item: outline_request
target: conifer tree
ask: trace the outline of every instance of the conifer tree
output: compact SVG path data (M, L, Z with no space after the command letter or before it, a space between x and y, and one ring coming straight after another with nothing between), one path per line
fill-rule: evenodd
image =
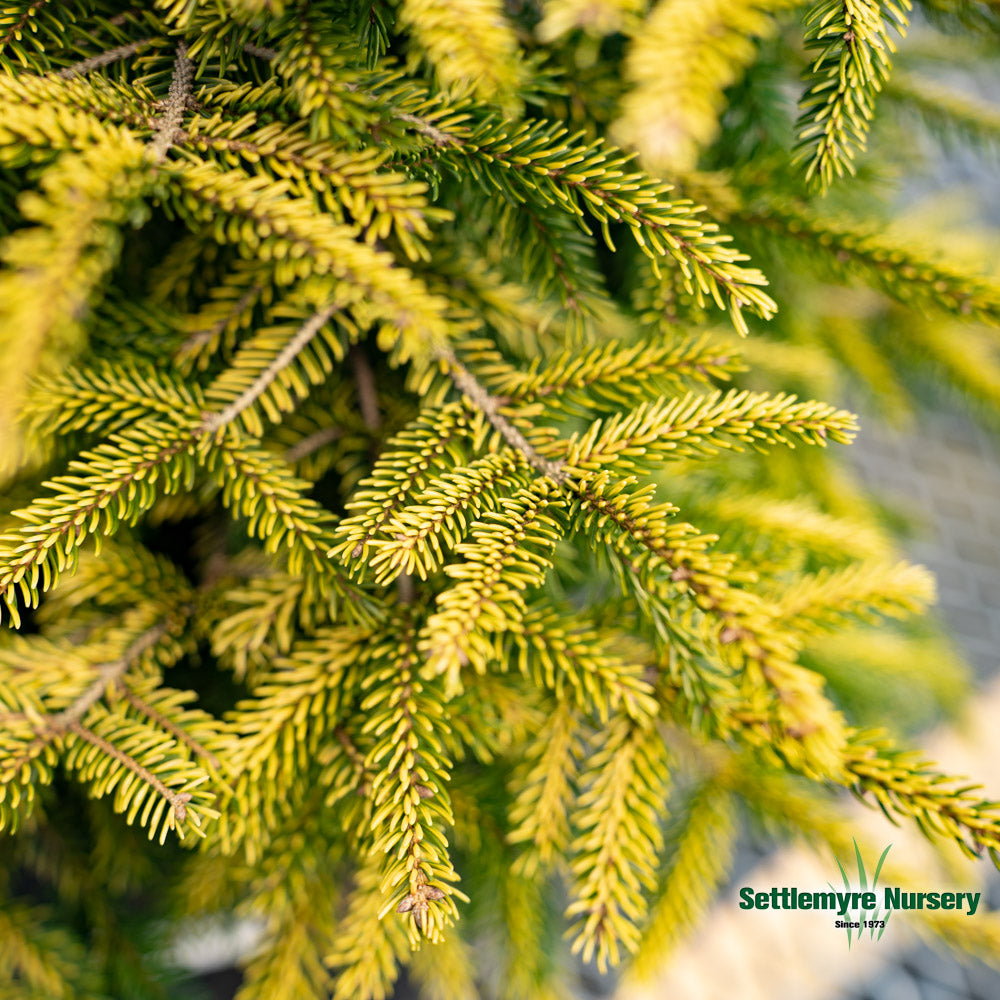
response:
M923 371L994 413L1000 398L1000 281L889 224L881 177L898 152L892 128L952 135L989 148L1000 135L996 111L941 88L921 70L949 46L964 60L996 40L996 4L926 0L916 12L927 42L903 45L910 0L499 1L495 0L158 0L144 9L108 0L30 1L0 7L0 424L5 499L0 549L0 757L0 996L81 998L191 995L164 969L168 930L199 914L235 914L263 921L265 941L247 966L239 1000L386 998L403 966L427 998L568 996L570 955L643 974L694 925L724 879L741 817L753 815L839 848L845 840L829 802L844 789L971 857L1000 859L1000 810L911 751L898 725L907 692L949 702L962 686L947 647L907 620L934 598L930 574L906 562L836 457L858 426L838 401L853 381L891 414L909 409Z

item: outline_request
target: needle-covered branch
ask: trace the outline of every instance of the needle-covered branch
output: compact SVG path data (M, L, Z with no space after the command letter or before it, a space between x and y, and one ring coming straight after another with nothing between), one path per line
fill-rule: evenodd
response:
M820 188L852 167L884 99L917 112L894 123L843 196L854 217L814 210L790 149L787 97L803 58L791 0L551 0L543 5L403 0L399 4L160 0L142 9L33 0L0 11L0 606L0 796L3 858L0 995L144 995L159 978L158 956L123 947L113 910L142 889L128 941L159 940L174 919L229 911L259 922L264 937L245 971L240 1000L386 1000L403 968L426 997L542 1000L573 991L571 949L605 968L630 957L647 973L696 921L723 880L743 809L780 813L777 776L819 791L790 799L785 813L806 832L824 825L803 803L844 786L971 855L1000 850L996 805L860 727L888 716L900 725L957 703L962 682L942 638L908 622L934 597L930 576L899 561L891 534L835 460L858 426L838 401L854 375L899 410L929 372L948 389L1000 407L997 284L987 269L950 260L894 224L885 151L923 147L913 131L994 142L989 111L886 74L908 3L816 2L806 15L807 80L798 155ZM742 341L710 324L726 310ZM949 233L958 229L944 201L934 206ZM51 928L29 898L50 900ZM896 711L901 686L919 709Z

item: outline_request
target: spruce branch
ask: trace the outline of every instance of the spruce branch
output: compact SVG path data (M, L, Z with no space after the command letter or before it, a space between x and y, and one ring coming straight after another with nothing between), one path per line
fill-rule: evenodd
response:
M392 910L409 915L405 922L413 946L425 937L432 941L458 916L454 898L467 898L452 884L459 879L448 856L448 842L443 825L452 825L454 821L446 786L452 764L441 752L440 734L447 730L447 717L434 681L420 679L415 623L408 616L399 620L399 644L383 644L373 651L373 659L391 656L390 664L365 679L368 692L360 707L368 716L362 731L376 739L364 762L372 777L372 853L384 855L381 889L385 900L379 912L380 918Z
M387 152L374 148L348 153L334 145L314 140L302 125L268 123L232 136L233 122L215 116L193 116L188 129L178 133L175 145L198 154L206 150L226 166L235 154L250 170L284 177L294 193L302 197L314 197L319 189L325 210L337 221L355 225L368 243L393 233L407 258L414 261L426 257L425 243L432 235L428 224L448 215L425 202L426 185L387 168Z
M16 898L12 899L5 893L4 905L0 910L0 939L3 943L5 977L11 985L11 995L30 1000L72 1000L87 989L87 952L78 936L70 933L65 926L53 926L51 907L31 906Z
M370 656L373 633L370 628L340 624L318 627L309 638L300 637L286 652L273 654L270 671L261 673L248 698L242 699L228 715L229 731L239 736L225 756L234 777L232 794L224 801L219 827L219 839L230 850L239 848L255 864L264 853L283 820L315 790L312 768L321 747L330 742L334 730L342 726L358 692L361 675L371 664ZM281 755L282 747L291 748L291 755Z
M459 144L450 134L437 127L430 118L401 110L395 108L391 113L396 120L412 126L422 135L430 140L434 145L442 147ZM249 54L266 61L275 61L279 56L279 51L274 48L247 43L242 47ZM377 99L375 94L363 91L359 84L349 80L343 80L341 84L344 89L353 93L359 93L371 100Z
M383 919L381 912L384 902L381 887L382 859L372 854L359 859L340 932L331 945L331 951L324 961L335 971L334 1000L355 1000L359 997L388 997L398 975L400 962L412 948L407 932L398 919Z
M346 44L343 34L326 18L306 5L298 5L294 16L285 24L272 66L296 103L301 117L309 122L311 137L326 140L334 137L349 140L360 131L375 123L369 99L360 93L357 84L360 74L352 53L353 43Z
M156 730L114 712L112 695L128 691L125 674L167 638L180 628L176 616L144 629L118 658L93 667L98 676L62 711L48 715L34 707L21 713L18 721L35 733L34 739L22 747L17 757L4 761L4 783L28 780L21 772L54 744L65 750L70 767L79 771L98 796L117 787L116 809L129 810L130 822L142 809L140 820L153 838L159 829L162 840L169 828L200 830L202 818L216 815L209 805L212 793L194 790L208 775L171 757L168 748L179 735L190 749L198 743L159 713L152 711L153 722L166 723ZM172 811L166 825L159 827L162 812L142 788L151 789ZM118 781L122 775L115 772L115 763L136 776L144 785ZM101 753L97 758L69 738L75 736ZM102 695L109 694L108 705L99 706ZM50 780L43 770L34 780Z
M599 142L583 147L567 146L568 131L543 123L534 131L525 125L510 128L489 114L473 127L459 122L444 128L424 116L396 107L390 109L390 116L411 125L427 138L447 166L453 153L475 163L477 172L490 170L492 164L502 164L508 169L495 181L503 188L515 183L517 200L531 205L529 179L541 174L552 186L565 192L560 198L579 217L589 210L606 231L610 221L624 221L641 249L651 258L656 269L659 256L673 257L679 264L694 296L713 298L721 308L727 308L739 332L747 332L741 309L748 308L765 318L772 316L777 306L759 287L767 282L758 270L736 266L746 256L725 245L729 238L715 235L717 227L698 218L700 209L688 201L663 201L672 188L628 169L629 156ZM332 92L332 81L324 85L323 94ZM365 95L355 84L352 92ZM313 94L309 106L317 104Z
M188 792L173 792L158 778L132 757L78 722L70 721L65 725L67 730L98 749L104 754L116 760L152 788L169 804L178 823L184 823L187 818L187 808L193 796Z
M844 724L820 692L821 681L795 664L785 638L773 638L768 617L748 593L731 589L726 581L728 562L710 570L712 564L699 555L696 567L663 540L662 529L648 510L634 516L622 508L621 495L612 500L602 496L606 483L595 488L596 470L613 465L623 472L631 470L631 453L650 458L661 440L668 453L677 446L691 455L701 452L700 435L706 433L717 443L719 431L729 427L744 440L781 440L786 430L824 444L828 434L841 440L854 419L849 415L779 397L770 400L744 393L732 393L725 397L685 398L637 410L630 418L595 426L591 434L568 443L566 462L555 467L561 475L555 485L566 486L580 504L606 522L610 520L668 566L670 585L679 585L693 594L699 607L717 617L715 641L724 647L736 643L742 651L749 684L757 679L773 691L780 733L789 740L786 752L801 768L823 774L840 773L838 749ZM459 666L471 656L478 666L485 653L474 633L475 608L457 600L457 593L429 624L430 635L425 641L434 669L449 673L449 685L456 686ZM533 464L520 431L513 439L502 431L510 423L498 415L496 402L464 368L457 373L457 359L450 370L454 381L487 416L508 443ZM460 611L470 614L463 633L451 619ZM475 574L488 596L497 582ZM497 577L502 580L504 549L497 549ZM642 564L641 576L656 573L656 562ZM600 431L611 447L606 447L594 435ZM445 643L444 632L453 633Z
M475 378L450 350L442 350L438 354L454 384L487 419L508 445L520 454L531 467L557 485L565 484L567 478L560 463L551 461L540 455L523 434L501 411L500 401L493 397Z
M33 18L38 18L49 4L50 0L32 0L32 2L23 4L24 10L19 15L16 9L9 11L5 11L4 21L8 21L8 27L0 39L0 57L6 58L6 51L12 42L20 38Z
M337 618L337 608L342 608L349 620L369 623L382 617L381 603L344 577L338 565L322 555L333 541L331 530L333 515L304 492L307 484L291 475L290 471L264 449L226 439L216 440L207 455L210 470L221 488L223 501L239 516L245 517L248 534L264 541L265 552L284 553L288 572L294 575L304 575L310 584L336 603L330 614Z
M547 718L527 746L525 756L517 772L511 776L511 788L518 790L512 797L508 815L510 830L506 837L510 843L527 845L514 863L516 872L528 878L535 878L550 867L571 841L569 819L579 768L578 761L583 760L582 726L570 703L567 699L555 701Z
M877 95L889 78L895 45L890 33L890 27L904 35L912 0L818 0L806 15L806 47L817 54L806 75L808 89L800 102L801 115L798 124L798 160L806 165L806 179L825 193L836 177L855 172L855 152L864 150Z
M655 886L656 857L663 842L658 820L658 805L665 797L670 778L668 753L656 725L644 727L619 717L592 742L572 824L579 832L572 846L570 900L565 916L571 920L572 950L588 962L594 957L601 972L621 961L622 951L635 952L641 939L638 926L648 907L642 890Z
M609 224L621 221L658 275L661 261L672 261L680 268L686 289L701 303L711 300L721 309L728 309L732 323L742 335L747 332L744 307L769 320L778 306L760 287L768 283L761 271L739 265L747 256L727 245L731 237L718 234L718 226L701 218L702 208L689 200L668 198L674 187L631 169L631 156L600 140L585 146L573 141L565 128L547 123L526 123L513 127L489 117L471 126L451 127L455 148L436 151L444 164L456 169L456 156L518 201L531 202L540 177L568 211L581 220L589 213L600 225L610 248ZM495 164L506 168L496 174Z
M980 858L987 849L995 864L1000 868L1000 805L974 794L980 786L967 784L939 773L917 753L901 750L885 734L874 732L853 733L845 752L846 783L865 802L869 794L892 822L895 816L909 817L915 820L923 833L930 839L945 838L955 842L969 858Z
M756 447L781 443L793 448L799 442L825 446L828 440L847 445L858 427L855 415L825 403L798 400L795 396L734 390L704 394L689 393L682 397L664 398L643 404L626 414L619 412L606 422L595 422L584 435L574 435L566 445L565 468L572 474L585 476L611 463L623 473L667 458L691 458L714 454L723 449L741 450L744 445Z
M837 778L844 774L841 753L846 734L845 720L822 693L822 678L796 664L797 644L790 634L777 627L768 606L753 592L734 585L734 557L708 550L715 537L698 535L690 525L667 524L662 511L651 510L642 498L629 510L628 494L597 479L579 489L577 502L584 515L582 527L614 525L621 535L603 529L599 535L609 543L614 558L620 558L628 582L635 582L634 590L665 639L675 641L681 637L670 623L670 596L684 594L707 618L704 637L693 642L698 649L707 641L710 659L733 673L738 681L740 707L730 712L735 732L747 731L747 720L755 720L749 734L773 747L790 766L816 777ZM690 666L717 721L728 712L717 696L718 677L700 675L696 664ZM646 551L634 553L636 543Z
M414 492L427 485L429 467L433 461L442 470L461 462L461 444L472 432L466 408L461 403L453 403L420 415L405 429L389 441L373 467L371 475L362 481L359 489L347 504L347 510L356 512L337 527L338 545L327 552L328 557L347 557L356 565L370 543Z
M121 246L119 227L132 215L143 215L142 199L152 180L143 163L142 146L124 130L92 123L93 134L80 151L68 149L42 173L41 192L25 204L25 219L31 222L6 238L0 250L5 266L0 272L0 344L9 359L0 372L0 425L5 441L13 443L2 461L18 460L18 413L31 377L60 371L85 343L87 323L93 305L101 298L104 275L115 265ZM5 99L0 114L0 143L21 143L25 128L28 136L49 128L66 143L64 129L74 133L71 116L62 116L55 108L15 115ZM17 106L20 89L13 88L9 96Z
M625 76L632 87L623 100L620 118L613 127L617 139L628 148L636 148L648 169L665 171L668 177L694 170L699 153L716 138L725 104L724 91L737 81L756 56L756 40L769 37L777 31L776 16L800 5L799 0L675 0L657 5L633 37L625 62Z
M70 562L86 537L93 533L101 522L112 530L123 516L134 519L156 501L154 485L163 480L163 489L173 492L179 489L184 471L177 459L195 444L198 434L175 429L165 435L160 428L139 425L88 454L90 478L62 477L49 485L67 485L69 492L45 498L14 514L28 523L17 531L8 531L0 536L0 586L11 622L19 623L18 590L31 607L37 605L40 589L47 589L56 573Z
M651 906L635 956L626 973L630 981L642 983L652 980L665 957L674 952L711 904L714 894L728 875L734 851L737 828L735 803L722 775L709 775L696 789L681 815L672 817L667 831L669 869Z
M99 76L86 78L77 76L65 81L54 75L0 75L0 91L6 103L16 102L19 113L3 116L1 133L6 140L30 141L32 135L43 136L49 158L55 152L80 148L83 136L93 140L124 135L122 131L112 126L124 124L138 129L147 129L155 115L155 103L147 93L138 94L129 89L117 86Z
M799 245L813 253L810 262L838 275L860 275L869 283L903 304L923 309L934 307L995 326L1000 324L1000 283L987 276L980 276L939 257L935 252L908 244L878 231L825 217L804 204L777 199L768 203L749 207L736 213L740 220L792 246Z
M523 206L521 210L527 213L533 231L542 249L551 261L555 276L561 288L562 303L575 314L581 315L583 311L579 287L571 278L571 269L560 247L552 243L550 231L530 206Z
M548 689L561 703L572 707L601 727L617 714L625 715L639 725L644 725L659 716L660 704L645 673L643 663L630 646L626 635L608 635L607 630L597 628L585 614L574 614L538 599L524 617L521 629L512 635L506 644L505 653L539 689Z
M371 555L367 563L379 583L413 574L425 580L441 565L444 547L456 544L470 519L498 506L502 493L518 479L519 459L508 452L497 456L490 455L472 462L461 471L449 472L431 481L413 498L413 502L395 512L382 524L378 535L371 538ZM525 477L522 485L529 485Z
M98 676L64 709L54 714L40 714L36 712L13 712L3 715L9 721L27 722L38 732L39 738L48 740L56 737L75 723L80 722L107 691L116 689L125 690L124 676L143 655L156 646L164 636L178 628L178 621L160 621L147 629L130 643L122 655L114 660L96 665L92 668Z
M708 333L703 335L660 343L640 341L630 345L614 342L587 349L561 351L542 364L536 360L525 368L508 363L491 341L463 343L463 355L476 369L480 380L502 406L528 404L540 401L551 407L569 411L593 411L598 404L618 410L636 387L652 395L659 395L658 389L675 389L691 382L707 382L712 379L727 380L745 367L733 345L716 342Z
M214 772L222 771L222 764L218 757L190 735L187 731L139 696L123 677L118 677L117 687L122 697L139 712L145 716L159 728L169 733L180 743L188 747L192 752L207 762Z
M204 434L214 435L248 409L261 397L282 371L290 365L301 351L312 341L338 309L338 303L334 300L319 310L305 322L271 362L247 388L231 403L219 412L205 417L199 431Z
M263 283L254 283L243 292L241 296L210 325L192 333L175 352L175 359L185 359L197 354L210 345L215 344L230 325L244 315L258 299L264 289Z
M399 22L411 35L445 88L453 86L471 90L482 99L516 112L519 104L517 91L523 82L525 68L520 56L517 36L507 17L503 4L496 0L405 0L399 11Z
M535 286L537 295L547 298L551 290L555 291L568 315L568 328L582 335L609 305L589 228L576 217L555 206L525 198L508 202L501 210L496 224L498 237L510 245L510 257L520 257L520 270Z
M86 691L81 695L65 710L44 720L44 728L50 731L57 732L81 721L93 705L97 703L109 686L119 686L125 674L141 655L155 645L168 631L168 623L162 622L149 629L133 642L117 660L96 667L98 676Z
M958 687L937 648L902 635L806 646L821 629L919 611L933 592L925 572L895 564L861 497L802 446L848 442L854 417L822 402L848 368L878 387L930 362L942 381L998 404L995 332L961 325L969 317L1000 323L998 284L862 221L828 218L787 194L783 94L799 55L793 33L773 31L791 0L632 0L550 0L531 40L513 33L502 0L311 5L297 0L158 0L151 12L14 0L0 18L0 439L19 435L8 496L30 495L0 533L0 593L11 621L31 608L29 634L0 636L0 826L28 845L10 856L52 882L57 909L69 913L99 884L60 870L46 834L73 806L56 774L73 776L96 805L86 809L96 868L122 886L138 872L120 823L208 848L180 863L184 905L263 914L269 934L244 979L245 1000L286 992L378 1000L406 964L427 996L465 996L478 989L463 932L497 922L504 964L483 986L523 997L561 990L568 965L549 949L550 874L566 874L572 947L605 968L634 951L647 968L690 927L720 885L736 830L735 794L776 813L776 773L846 788L975 855L1000 849L998 806L850 720L861 687L913 685L922 705ZM797 154L822 188L860 152L877 97L916 109L926 122L995 140L994 115L887 74L894 22L902 30L909 0L812 0L805 30L811 61ZM86 960L14 910L15 985L46 995L121 993L107 975L78 990L68 970ZM739 245L773 244L788 319L738 352L706 324L713 305L729 312L738 332L776 312L763 275L724 233L731 221ZM815 280L860 278L904 305L953 312L953 323L925 323L867 293L834 296ZM604 138L618 107L621 136L684 177L681 193ZM235 685L245 690L222 720L196 706ZM719 173L689 173L702 149ZM837 705L824 694L823 675L836 669ZM166 899L145 859L150 900ZM192 679L199 692L171 689L170 675ZM460 883L475 923L459 920ZM803 796L789 813L810 827ZM44 965L50 943L67 961Z
M933 603L937 594L933 576L923 567L905 563L874 563L869 561L856 563L839 571L827 570L804 576L775 600L775 616L788 628L802 635L815 631L837 628L852 618L874 620L880 615L903 619Z
M283 265L275 269L274 278L284 285L309 276L317 280L316 288L328 282L325 300L344 296L344 306L365 302L365 321L382 320L380 346L392 350L400 362L421 356L448 341L453 325L446 319L447 303L439 296L433 295L413 273L398 265L392 256L359 241L353 227L338 223L328 215L316 212L314 198L288 196L286 184L272 185L267 178L250 175L238 169L222 170L209 162L176 167L177 189L172 208L199 228L207 224L214 239L223 244L228 244L235 218L242 220L253 250L242 244L245 259L258 259L263 254Z
M191 102L191 92L194 76L194 64L187 56L187 46L182 40L177 46L173 75L162 113L155 123L155 132L149 144L149 156L155 164L165 161L168 152L177 139L180 132L184 114Z
M331 514L302 492L304 487L271 453L228 437L204 432L204 410L182 393L173 394L179 401L175 419L189 421L186 425L154 419L141 420L86 455L85 476L59 476L48 485L65 492L42 498L14 515L27 523L0 536L0 587L12 621L18 621L18 592L34 607L38 602L38 584L44 580L44 590L72 562L83 543L101 527L109 534L123 521L133 522L158 500L157 485L164 494L177 493L194 478L194 461L200 462L221 488L223 502L246 520L251 536L264 538L269 552L283 551L293 572L306 573L315 585L349 599L351 609L363 618L377 612L369 599L342 577L336 565L319 554L329 548Z
M426 656L424 670L428 676L446 675L446 692L450 698L462 690L461 668L470 664L481 674L496 655L494 635L516 627L524 614L524 591L540 585L552 563L552 553L564 530L557 513L563 504L556 485L542 477L503 501L497 511L486 513L470 526L468 540L457 546L456 552L465 560L449 568L449 575L458 582L438 595L438 610L429 617L421 634L420 649Z
M790 500L777 495L759 494L748 496L734 489L712 498L704 505L707 515L723 535L729 526L756 537L763 547L814 553L820 558L838 562L851 560L869 564L890 565L894 550L887 533L867 523L859 516L836 516L823 512L814 502L801 498Z

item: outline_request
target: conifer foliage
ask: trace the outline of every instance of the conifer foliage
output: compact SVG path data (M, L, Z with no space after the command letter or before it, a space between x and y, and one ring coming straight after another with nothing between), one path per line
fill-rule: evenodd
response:
M844 372L876 386L889 405L908 406L907 371L924 367L992 407L1000 400L1000 283L839 207L841 177L858 169L880 96L988 144L997 137L995 117L911 74L892 92L891 56L907 22L909 2L624 2L159 0L145 9L103 0L0 7L0 424L4 485L0 553L0 825L3 835L0 995L27 997L173 996L163 931L199 914L237 914L261 921L265 937L246 969L240 999L386 998L403 966L427 997L558 997L569 988L568 960L547 939L563 930L583 960L646 970L695 923L724 876L741 809L781 818L781 805L844 788L970 854L1000 859L1000 810L852 716L850 692L825 686L824 635L866 649L873 622L906 619L934 598L930 574L900 561L866 500L820 454L851 442L857 418L821 395L840 392ZM926 5L944 31L995 32L989 5ZM893 685L892 663L918 647L899 624L865 668ZM779 87L798 61L803 95L798 124ZM970 367L941 332L958 328L979 362ZM849 309L815 309L834 281ZM662 45L684 42L661 74ZM865 211L863 175L850 205ZM790 824L813 830L803 805Z

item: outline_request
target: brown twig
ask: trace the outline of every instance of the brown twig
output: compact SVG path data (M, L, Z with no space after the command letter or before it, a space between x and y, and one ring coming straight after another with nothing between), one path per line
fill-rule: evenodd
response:
M281 371L291 363L294 359L319 332L337 309L337 303L331 302L307 320L268 366L240 396L221 411L206 416L200 428L202 433L211 434L221 429L249 407L265 392Z
M274 60L278 54L278 50L273 48L255 45L256 44L248 43L243 46L244 51L253 56L269 61Z
M119 762L149 785L169 803L178 822L183 822L186 818L186 806L192 796L188 793L175 793L146 768L133 758L112 744L78 722L74 721L68 725L67 729Z
M379 410L377 391L373 371L366 355L360 345L354 344L350 350L349 355L354 375L357 392L359 408L366 427L372 432L376 432L381 424L381 416Z
M71 79L136 54L143 48L153 43L154 39L150 38L145 38L113 48L70 65L59 71L58 75L64 79Z
M161 713L138 696L123 680L119 678L118 690L129 703L158 726L171 734L181 743L188 747L192 752L201 757L217 772L221 770L221 764L218 758L182 729Z
M108 685L119 681L138 656L155 644L167 630L167 623L160 623L147 631L128 647L118 660L97 666L98 677L68 708L45 719L45 728L58 732L68 728L83 718L86 713L101 697Z
M562 467L562 463L549 460L539 454L519 429L501 413L499 401L488 392L457 358L451 350L446 348L439 351L438 356L445 364L452 381L485 416L509 446L517 450L536 471L550 479L558 485L564 485L568 478Z
M178 43L173 75L162 115L157 119L155 132L149 144L149 155L154 162L162 162L179 134L184 113L190 101L193 78L194 64L187 57L187 46L182 40Z
M290 464L296 462L341 437L343 433L342 427L334 426L329 426L320 429L302 439L285 451L284 460Z

